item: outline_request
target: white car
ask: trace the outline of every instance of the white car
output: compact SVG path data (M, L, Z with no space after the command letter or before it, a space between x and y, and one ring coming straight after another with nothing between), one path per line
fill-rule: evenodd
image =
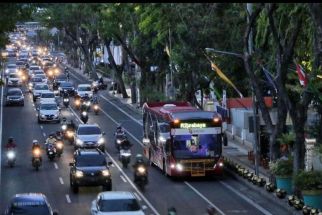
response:
M146 205L144 208L139 205L138 201L132 192L124 191L108 191L104 192L101 192L97 195L96 199L92 201L91 210L91 215L107 215L112 214L117 215L115 214L130 215L142 215L146 214L142 211L146 209Z
M85 96L85 94L89 94L88 95L91 99L93 95L92 89L90 84L79 84L76 90L76 95L80 96L81 98Z
M75 134L75 142L74 147L75 149L82 148L99 148L100 150L104 152L105 150L105 137L104 139L105 132L102 132L100 127L96 124L79 124L79 125Z
M32 74L31 77L35 77L37 75L45 75L44 71L42 70L34 70L30 73Z
M42 79L42 83L47 84L48 83L48 79L46 75L44 74L37 74L33 77L37 78L41 78Z
M42 92L40 95L39 99L39 103L53 102L57 103L57 101L55 95L52 91L44 91L46 92Z
M15 64L8 64L6 69L5 72L7 74L14 72L17 72L18 70L17 65Z
M33 98L34 103L39 96L40 98L40 94L43 92L49 91L49 88L47 84L35 84L32 91L33 97Z
M10 85L10 87L13 86L21 86L22 84L22 82L18 74L16 73L10 73L8 76L8 80L7 84L8 88Z
M39 66L35 65L31 65L29 68L28 74L30 75L28 76L31 76L34 70L41 70L41 68Z
M37 108L38 114L38 123L45 122L49 122L56 121L56 123L60 123L60 110L56 102L43 102L42 104L41 102Z

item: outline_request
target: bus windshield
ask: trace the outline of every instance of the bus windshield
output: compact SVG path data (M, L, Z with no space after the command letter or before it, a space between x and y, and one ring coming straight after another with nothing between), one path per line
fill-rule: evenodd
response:
M219 134L199 134L197 135L177 135L173 137L173 141L172 148L175 158L179 159L192 158L211 158L220 156L221 152L221 135Z

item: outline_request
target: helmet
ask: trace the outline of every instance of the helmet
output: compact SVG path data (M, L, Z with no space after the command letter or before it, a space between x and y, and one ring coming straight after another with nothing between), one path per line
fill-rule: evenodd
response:
M49 136L49 138L54 138L55 134L56 133L50 133Z
M11 143L15 140L14 139L12 136L8 138L8 142Z
M37 140L33 140L32 144L33 142L33 145L38 145L39 144Z
M63 117L62 120L65 121L67 120L66 117Z
M176 211L175 207L170 207L168 210L168 214L171 215L175 215L177 211Z
M135 158L136 160L136 162L143 162L143 158L142 154L137 154Z

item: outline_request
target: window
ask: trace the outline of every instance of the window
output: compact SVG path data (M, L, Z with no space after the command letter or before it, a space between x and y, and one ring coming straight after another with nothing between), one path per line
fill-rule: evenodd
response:
M17 90L13 90L15 91L8 91L7 95L10 96L21 96L22 94L22 92Z
M31 215L51 215L50 210L48 206L45 202L41 201L34 201L28 202L22 201L24 202L13 202L11 205L9 212L9 214L18 215L18 214Z
M92 127L79 127L78 132L77 131L78 135L97 135L101 134L101 131L99 127L94 127L94 126Z
M89 86L85 86L81 87L78 87L78 91L91 91L91 87Z
M78 167L95 166L105 166L107 163L104 155L93 154L91 155L81 155L76 157L76 164Z
M132 211L136 211L140 210L140 207L136 199L100 199L98 203L99 211L104 212L113 212Z
M57 110L58 108L56 104L41 104L40 109L43 110Z

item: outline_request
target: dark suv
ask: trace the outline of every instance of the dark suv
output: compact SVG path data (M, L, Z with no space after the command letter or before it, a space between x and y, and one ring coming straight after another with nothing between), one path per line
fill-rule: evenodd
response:
M74 152L74 161L68 165L72 166L71 167L70 172L70 186L74 193L77 193L79 189L79 186L103 186L103 190L110 191L112 190L112 182L111 173L108 166L112 164L112 162L107 163L106 158L104 153L98 149L79 149Z

